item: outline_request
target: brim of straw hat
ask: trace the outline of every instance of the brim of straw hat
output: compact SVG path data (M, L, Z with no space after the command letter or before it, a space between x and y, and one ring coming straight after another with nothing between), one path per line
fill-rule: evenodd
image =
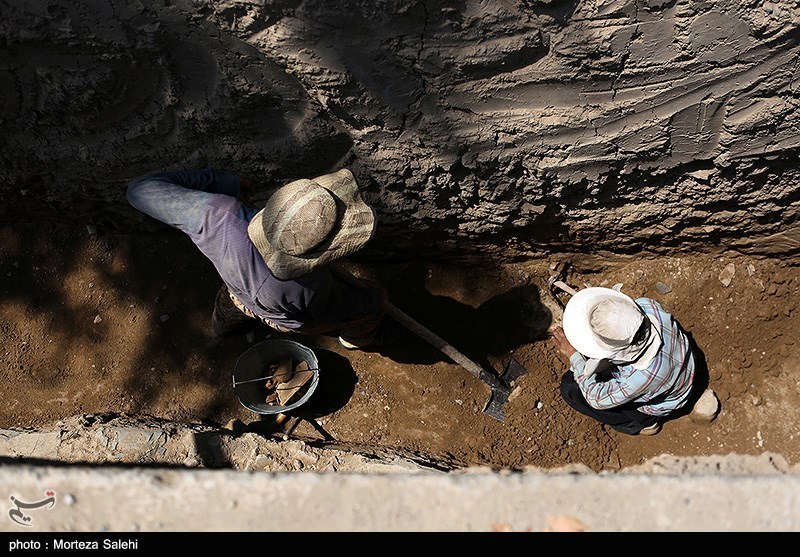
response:
M620 349L606 345L593 331L590 324L590 314L595 305L603 300L610 299L617 299L636 304L632 297L613 289L601 287L590 287L579 291L570 298L563 312L562 325L566 338L575 349L583 355L589 358L600 359L613 359L620 353ZM659 338L657 329L651 318L651 339Z
M323 265L344 257L362 248L374 235L376 223L375 212L362 198L353 174L347 169L342 169L337 172L314 178L313 182L329 191L333 196L340 210L339 218L335 229L323 243L307 253L296 255L286 254L270 244L264 232L263 219L270 218L263 209L256 214L248 225L248 235L274 276L282 280L289 280L303 276Z

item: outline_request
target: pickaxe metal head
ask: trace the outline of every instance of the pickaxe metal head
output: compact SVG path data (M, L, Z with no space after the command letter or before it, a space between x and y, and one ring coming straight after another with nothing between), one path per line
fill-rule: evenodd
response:
M504 408L513 390L515 380L526 373L526 369L516 360L511 357L506 363L502 374L494 381L490 384L491 390L489 398L483 410L483 412L501 422L505 420Z

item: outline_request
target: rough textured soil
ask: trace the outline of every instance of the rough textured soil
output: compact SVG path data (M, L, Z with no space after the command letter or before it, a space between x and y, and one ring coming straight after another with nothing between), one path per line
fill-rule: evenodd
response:
M689 456L782 454L790 464L798 463L798 328L800 165L798 72L800 5L796 0L516 0L512 1L366 0L142 0L135 2L69 2L65 0L0 0L0 356L0 428L44 427L71 416L106 413L222 427L283 438L281 427L246 410L235 397L230 379L238 356L268 335L265 328L212 344L207 327L219 278L187 238L143 218L124 201L124 183L140 174L162 168L217 166L250 176L264 188L350 166L381 225L354 269L387 285L395 304L478 362L499 371L510 355L526 367L502 424L482 413L490 389L404 328L380 353L345 352L330 338L299 339L318 352L321 382L290 437L351 449L373 448L432 459L446 469L483 465L499 468L586 466L598 471L627 468L659 455ZM572 411L559 399L558 386L565 364L545 337L551 318L543 290L555 260L569 260L572 286L621 284L629 295L655 297L691 332L708 365L703 380L718 394L723 409L713 423L671 420L655 438L622 436ZM514 253L516 263L493 263ZM729 264L735 273L720 281Z
M398 326L394 341L374 353L346 352L332 338L296 338L316 351L321 365L320 385L311 400L296 413L302 417L290 437L308 440L335 440L335 446L370 447L428 457L447 469L486 464L494 468L557 467L581 463L595 470L613 470L635 465L660 454L686 456L782 454L791 465L800 461L798 413L800 406L797 290L800 285L800 268L778 261L739 255L687 255L655 258L573 258L567 282L575 287L621 284L629 295L655 297L692 335L707 362L707 382L721 400L721 412L712 424L698 424L685 417L668 422L654 437L623 436L571 411L558 397L558 383L565 366L545 336L552 314L542 302L553 259L482 267L465 261L403 263L361 259L351 269L385 283L395 304L475 360L498 371L511 355L527 368L502 424L481 412L490 392L487 387L424 341ZM73 228L44 220L0 228L0 274L1 428L41 427L77 414L107 413L246 429L280 437L281 429L241 406L232 390L231 375L239 354L268 335L264 327L217 343L209 342L208 327L213 297L219 283L212 267L182 234L161 230L145 235L128 235L82 226ZM719 276L730 263L736 271L727 287Z

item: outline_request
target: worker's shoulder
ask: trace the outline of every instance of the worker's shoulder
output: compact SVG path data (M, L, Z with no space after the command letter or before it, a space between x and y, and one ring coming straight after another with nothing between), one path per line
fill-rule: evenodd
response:
M661 305L657 300L647 297L640 297L635 299L636 303L641 306L649 306L663 309Z
M664 308L661 303L654 299L645 297L640 297L635 300L638 305L647 313L655 315L660 315L666 317L670 316L671 318L671 313Z

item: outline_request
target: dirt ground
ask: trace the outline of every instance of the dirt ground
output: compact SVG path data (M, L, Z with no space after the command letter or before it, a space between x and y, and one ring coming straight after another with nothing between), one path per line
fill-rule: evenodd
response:
M526 368L500 422L482 412L490 389L425 341L396 325L392 341L376 352L345 351L330 338L295 338L315 350L320 362L320 383L310 401L291 415L301 417L291 437L353 447L375 447L434 459L446 469L485 465L493 468L558 467L581 463L595 470L618 470L663 454L687 456L782 454L791 465L799 462L800 361L798 296L800 269L784 262L739 255L687 254L673 257L600 259L572 256L567 282L575 287L621 284L628 295L655 297L690 332L708 369L699 380L717 393L722 409L712 424L697 424L686 416L667 422L658 436L624 436L574 412L559 398L558 383L566 365L545 335L553 315L542 302L555 258L486 267L465 263L356 261L351 270L383 282L396 305L480 364L499 371L511 356ZM214 293L220 284L213 268L183 235L163 231L135 236L87 227L40 222L0 227L0 326L2 347L0 428L40 427L76 414L105 413L250 429L281 437L273 416L259 416L242 407L233 392L231 377L237 358L254 343L265 339L269 331L258 325L249 333L211 343L208 328ZM732 263L734 273L727 286L724 271Z

